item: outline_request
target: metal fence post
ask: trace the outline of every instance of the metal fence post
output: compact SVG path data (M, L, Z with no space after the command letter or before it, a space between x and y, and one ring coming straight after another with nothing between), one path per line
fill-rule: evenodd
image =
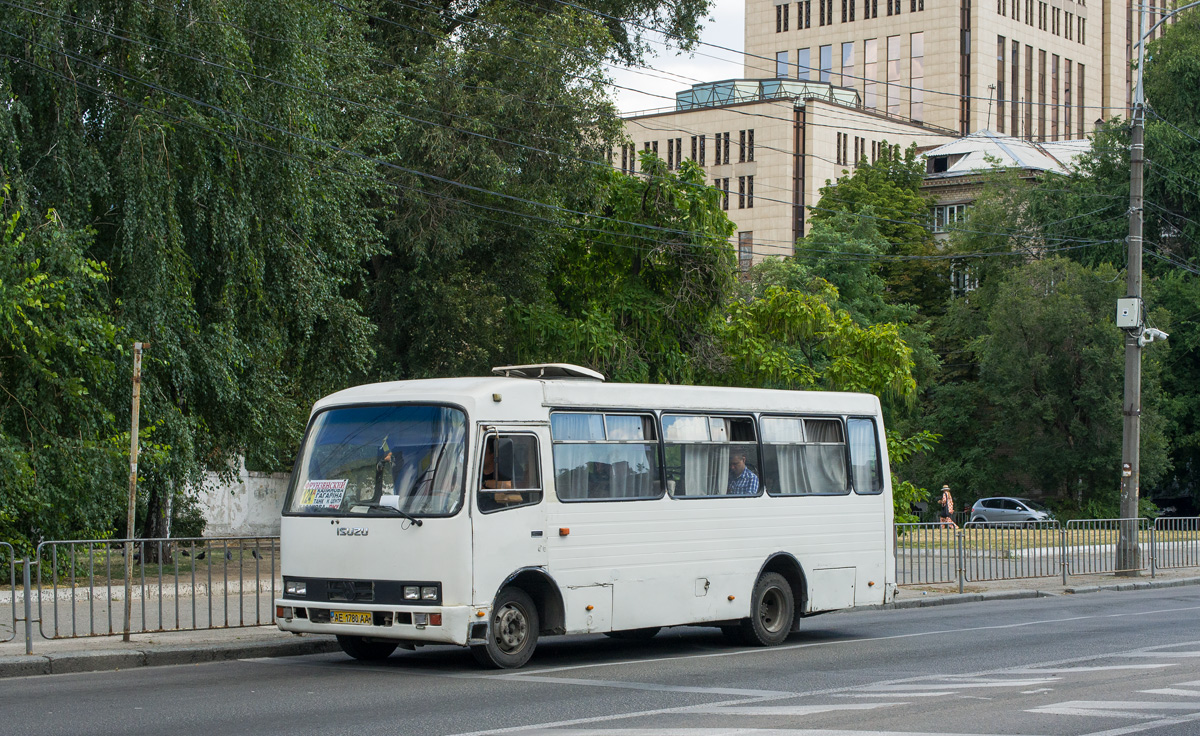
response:
M1157 519L1155 522L1149 529L1150 535L1150 572L1152 579L1156 577L1156 564L1157 554L1156 537Z
M33 655L32 620L30 559L26 556L24 560L23 575L24 615L26 650L27 655Z
M960 527L955 534L957 551L958 573L958 589L959 594L963 594L964 590L965 566L963 538L963 532Z
M1068 568L1067 547L1068 529L1060 527L1060 562L1062 570L1062 585L1067 586L1067 572Z

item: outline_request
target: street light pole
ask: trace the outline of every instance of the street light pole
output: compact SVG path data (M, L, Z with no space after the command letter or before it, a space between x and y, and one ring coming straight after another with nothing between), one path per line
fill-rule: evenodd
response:
M1138 66L1131 121L1130 188L1127 281L1127 298L1135 300L1136 327L1125 332L1125 370L1123 412L1123 430L1120 505L1120 528L1115 569L1121 574L1137 575L1140 556L1137 543L1140 470L1141 355L1140 335L1144 320L1142 305L1142 279L1144 136L1144 50L1146 16L1143 8L1139 8Z
M1139 28L1137 78L1134 91L1131 121L1130 188L1127 282L1127 299L1133 300L1136 311L1136 325L1125 332L1125 373L1123 409L1123 433L1120 501L1120 533L1117 547L1116 570L1122 575L1137 575L1141 566L1138 545L1138 527L1140 479L1141 351L1145 341L1144 312L1142 304L1142 262L1144 207L1143 189L1145 104L1144 73L1146 36L1179 12L1200 5L1199 0L1165 14L1147 31L1145 7L1138 5Z

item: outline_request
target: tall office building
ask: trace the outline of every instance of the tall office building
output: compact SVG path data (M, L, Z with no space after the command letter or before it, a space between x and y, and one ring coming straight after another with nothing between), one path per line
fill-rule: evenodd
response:
M1137 17L1130 1L1037 0L745 0L745 79L701 84L678 93L675 108L628 116L625 129L632 143L613 152L614 165L634 172L638 150L654 150L674 169L688 156L705 166L738 228L738 246L745 264L767 255L792 253L792 243L807 232L806 209L817 203L820 187L850 171L861 159L874 160L881 145L937 146L982 129L1035 142L1086 138L1098 119L1127 115L1132 81L1129 58L1136 53ZM1149 27L1174 0L1150 0Z

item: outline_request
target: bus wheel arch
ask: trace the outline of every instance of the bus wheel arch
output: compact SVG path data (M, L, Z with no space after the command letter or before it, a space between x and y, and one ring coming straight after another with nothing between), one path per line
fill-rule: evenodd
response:
M791 589L794 608L790 631L794 632L799 630L799 623L804 613L808 598L806 578L803 568L799 562L792 554L785 552L777 552L769 557L760 569L756 581L761 579L766 573L776 573L782 576L787 582Z
M521 589L533 600L540 622L540 635L565 634L565 607L559 586L543 568L526 568L515 572L499 586L499 591L511 586Z

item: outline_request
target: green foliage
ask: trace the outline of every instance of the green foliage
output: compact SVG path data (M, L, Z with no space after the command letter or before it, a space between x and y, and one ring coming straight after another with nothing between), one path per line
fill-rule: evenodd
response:
M880 157L872 164L862 160L851 174L821 188L821 197L810 216L815 231L807 240L814 245L827 245L838 242L812 238L823 224L829 224L844 233L856 232L857 228L846 229L846 214L873 224L877 237L870 238L883 255L892 256L879 269L888 303L913 305L928 315L940 312L947 292L946 268L941 261L921 259L935 253L936 249L931 229L932 198L919 190L925 174L924 158L918 155L914 145L901 154L896 146L888 146L885 141L881 145Z
M116 379L114 361L118 356L117 333L104 300L108 269L87 255L92 233L67 228L52 210L41 223L26 223L23 211L15 203L7 184L0 199L0 374L0 540L12 543L27 554L40 539L85 536L107 528L123 497L119 483L122 460L111 412L106 405L106 389Z
M917 456L933 451L942 436L925 430L906 437L901 436L892 430L888 430L886 439L892 474L894 517L896 523L917 523L920 517L912 512L914 505L931 500L929 491L916 485L911 480L901 480L896 471Z
M979 495L1027 495L1082 504L1115 488L1115 471L1120 461L1123 354L1122 333L1111 324L1113 304L1124 293L1121 275L1108 265L1091 269L1065 259L1052 258L1018 267L955 304L945 320L946 330L978 331L965 347L966 354L979 366L977 379L943 384L932 391L933 406L928 416L946 438L946 454L928 467L932 474ZM1143 412L1142 473L1148 484L1163 474L1166 464L1161 422L1154 399L1159 352L1145 360L1146 401Z
M512 313L518 325L520 360L572 360L595 367L616 380L651 382L694 382L721 372L725 365L718 352L723 309L734 282L734 254L728 239L735 229L719 206L718 191L705 185L703 170L692 161L684 161L676 174L652 153L643 153L640 177L628 176L615 171L600 172L592 184L603 198L605 218L584 219L556 262L549 285L553 300L515 308Z

